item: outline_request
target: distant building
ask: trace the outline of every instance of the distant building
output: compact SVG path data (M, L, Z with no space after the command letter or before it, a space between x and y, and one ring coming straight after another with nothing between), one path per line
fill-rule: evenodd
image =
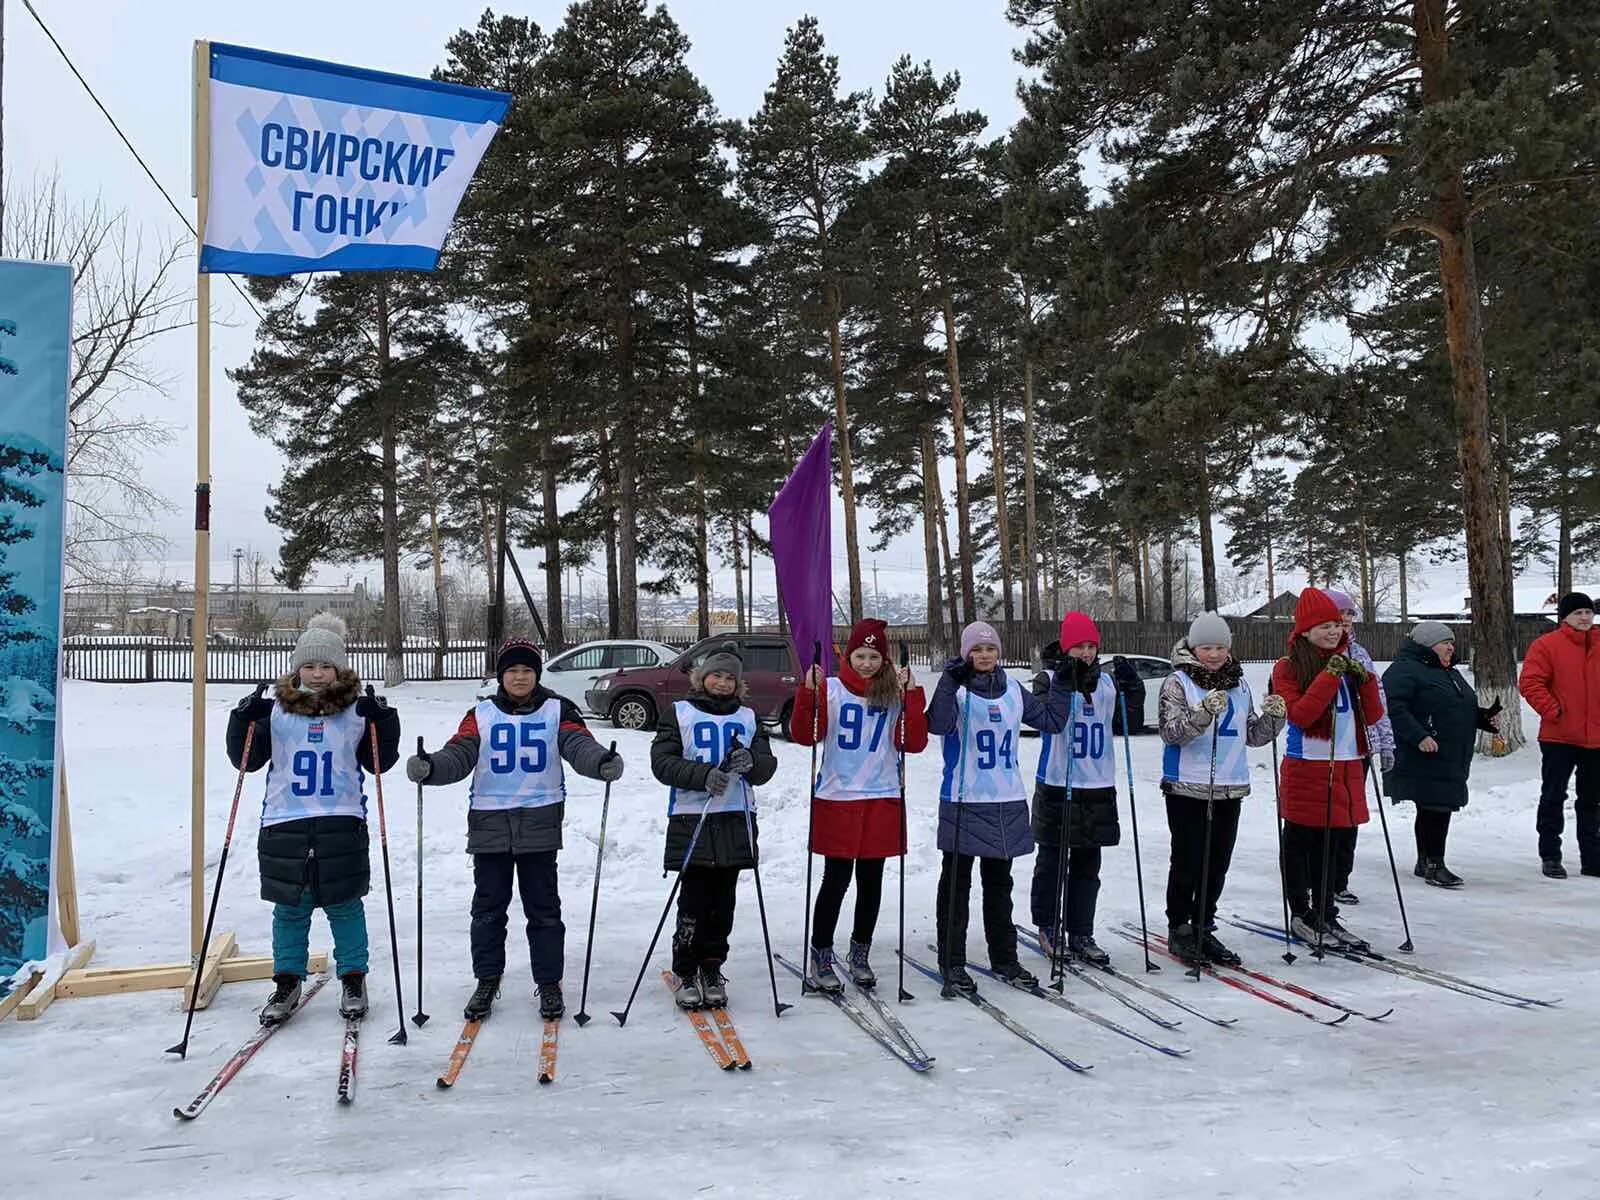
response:
M113 584L86 584L66 590L65 622L68 635L138 635L186 640L192 636L194 617L194 591L192 586L131 581ZM370 620L373 602L360 582L351 588L307 588L297 592L283 587L242 587L236 591L231 584L213 584L208 597L208 630L213 634L226 632L244 636L297 635L314 614L326 611L345 619L354 629Z
M1228 618L1273 620L1292 619L1298 599L1297 592L1285 590L1269 601L1264 592L1220 607L1220 615Z

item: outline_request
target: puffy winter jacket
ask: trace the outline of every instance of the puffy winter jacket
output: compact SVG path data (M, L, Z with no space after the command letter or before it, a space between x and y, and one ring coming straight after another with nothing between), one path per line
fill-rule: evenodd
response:
M1331 769L1326 760L1297 759L1286 754L1280 765L1280 811L1285 820L1304 826L1321 827L1326 822L1335 828L1352 828L1370 820L1366 799L1365 765L1358 760L1336 762ZM1290 724L1308 731L1325 724L1338 694L1341 679L1321 671L1303 691L1292 664L1288 658L1278 660L1272 675L1272 690L1285 698ZM1358 692L1363 718L1370 724L1383 714L1383 702L1376 676L1368 675ZM1364 758L1371 753L1366 725L1356 726L1358 753Z
M701 819L698 813L682 812L668 817L663 860L664 870L678 871L693 840L692 866L750 869L757 863L759 834L756 814L739 811L706 814L697 840L694 832ZM661 717L651 749L652 772L660 783L686 791L702 791L714 764L698 762L684 755L682 737L675 708L668 707ZM754 761L745 779L754 788L770 782L778 767L767 733L759 726L748 748ZM718 698L696 689L685 698L701 711L720 716L729 716L745 704L742 696Z
M1582 633L1565 623L1534 641L1527 652L1519 680L1520 692L1541 717L1539 741L1573 745L1587 749L1600 749L1600 627Z
M1486 710L1480 710L1473 687L1453 668L1445 667L1431 648L1407 639L1384 676L1389 715L1396 735L1396 768L1385 777L1390 800L1414 802L1421 808L1452 811L1465 806L1468 798L1467 783L1478 729L1489 727ZM1430 736L1439 745L1435 753L1423 753L1419 744Z

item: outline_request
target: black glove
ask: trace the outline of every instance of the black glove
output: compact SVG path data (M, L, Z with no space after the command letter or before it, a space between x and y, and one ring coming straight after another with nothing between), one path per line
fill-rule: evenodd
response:
M373 686L368 684L365 694L358 699L354 707L356 714L367 720L377 720L387 709L386 698L376 695Z
M714 796L720 796L725 793L733 779L732 775L725 771L714 767L707 775L705 787L707 792Z
M624 765L621 757L613 745L601 759L598 765L599 778L605 783L613 783L622 777Z
M406 765L407 776L410 781L420 783L425 781L430 777L432 770L431 756L419 748L416 754L409 758Z
M969 660L959 657L953 657L946 662L943 674L957 687L965 686L973 678L974 670Z
M720 768L730 774L743 775L753 768L754 760L750 750L742 746L738 746L731 750Z
M264 694L268 685L260 682L253 691L239 702L234 711L244 721L253 722L269 718L273 712L274 702L265 698Z

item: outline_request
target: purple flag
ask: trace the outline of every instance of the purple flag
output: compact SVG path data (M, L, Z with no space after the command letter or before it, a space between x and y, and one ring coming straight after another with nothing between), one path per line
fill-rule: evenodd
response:
M781 598L801 662L809 669L815 641L821 643L824 671L833 671L831 575L831 521L833 502L831 466L833 421L826 422L769 508L770 539Z

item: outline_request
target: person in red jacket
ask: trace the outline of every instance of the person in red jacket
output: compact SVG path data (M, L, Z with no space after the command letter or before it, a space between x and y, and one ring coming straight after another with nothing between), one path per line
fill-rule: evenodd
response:
M927 747L928 733L922 689L911 686L909 670L896 670L889 661L887 627L882 620L864 619L853 627L838 674L825 680L814 666L797 691L790 720L791 739L802 745L820 744L822 751L813 806L810 852L825 856L825 867L814 907L806 982L824 992L839 992L844 985L834 968L833 941L843 901L853 873L857 894L847 967L853 981L864 989L877 983L868 955L880 908L885 859L906 853L905 826L899 752L918 753Z
M1343 855L1357 828L1369 820L1364 761L1370 752L1367 729L1383 715L1383 698L1376 678L1348 656L1349 638L1336 603L1322 591L1309 587L1299 595L1288 655L1275 663L1270 688L1287 704L1288 732L1280 776L1280 810L1285 821L1282 856L1285 888L1293 914L1291 927L1301 938L1320 944L1329 940L1363 950L1367 945L1339 923L1332 881L1322 865Z
M1541 717L1539 740L1542 758L1542 784L1536 826L1544 876L1566 878L1561 856L1565 801L1569 782L1576 772L1575 817L1582 875L1600 877L1600 631L1595 631L1594 601L1584 593L1572 592L1558 602L1559 627L1535 640L1527 652L1519 680L1519 691Z

